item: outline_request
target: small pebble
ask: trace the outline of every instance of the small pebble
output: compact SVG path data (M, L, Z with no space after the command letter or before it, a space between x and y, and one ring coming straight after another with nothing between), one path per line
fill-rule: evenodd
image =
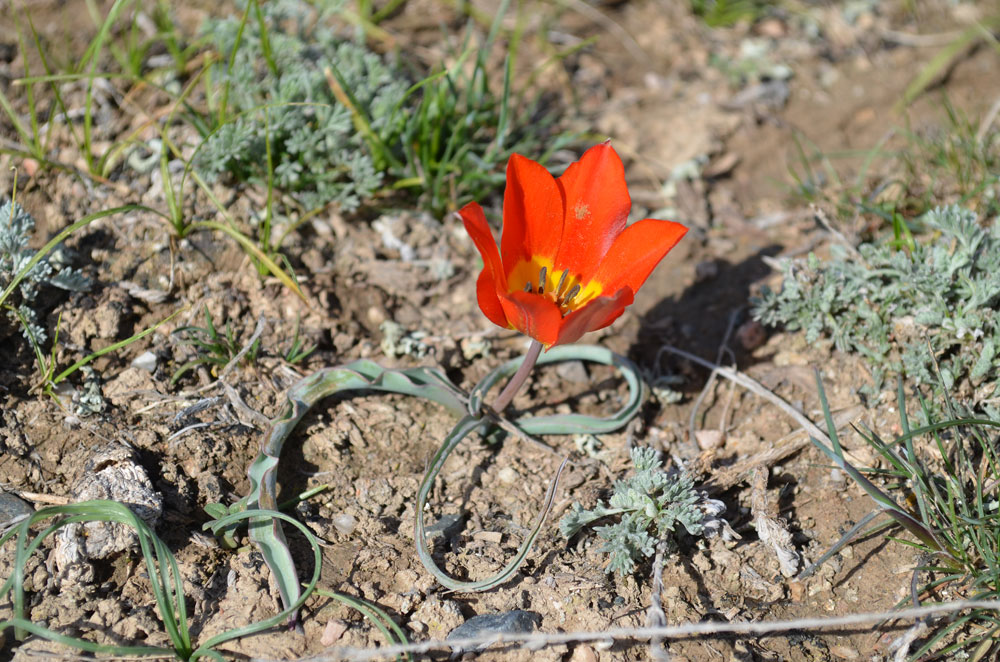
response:
M334 527L338 532L345 535L349 535L354 532L357 526L357 521L355 517L349 514L342 514L344 513L333 516L331 520Z
M787 32L787 27L783 21L777 18L771 17L758 22L754 27L754 32L764 37L775 39L779 39L785 36Z
M519 634L533 632L541 617L538 613L522 610L514 610L509 612L497 614L485 614L472 617L449 633L446 639L453 640L475 638L487 636L494 634Z
M489 340L480 338L465 338L460 343L461 350L464 358L470 361L478 357L486 357L490 354L491 344Z
M480 531L473 534L473 539L496 544L502 543L502 535L500 532L492 531Z
M330 619L327 623L320 641L323 646L331 646L339 640L348 629L348 625L343 621L339 619Z
M384 310L374 306L370 306L366 312L366 315L369 321L374 325L380 325L387 320Z
M448 537L460 528L463 523L463 519L461 515L453 514L445 514L436 522L425 527L425 536L432 539L441 536Z
M599 658L597 652L591 647L585 644L582 644L574 648L572 655L570 657L569 662L598 662Z
M30 504L15 495L3 492L0 492L0 528L2 528L8 523L19 517L29 516L35 511Z
M718 275L719 268L717 262L709 260L710 261L702 261L696 264L695 269L695 278L697 282L700 282L714 278Z
M587 371L582 361L568 361L557 364L556 373L563 379L571 383L580 384L587 383L589 379Z
M725 434L720 430L695 430L695 436L698 446L703 450L710 450L717 449L725 443Z
M505 467L500 469L497 475L498 480L503 483L509 485L513 484L520 480L520 477L517 471L510 467Z
M152 351L146 351L134 359L131 363L132 367L151 373L155 371L157 363L157 357Z
M740 326L736 332L736 338L745 350L750 351L762 345L767 339L767 333L763 326L756 320L749 320Z
M829 652L834 656L841 659L851 660L859 658L859 651L848 645L834 645L829 647Z

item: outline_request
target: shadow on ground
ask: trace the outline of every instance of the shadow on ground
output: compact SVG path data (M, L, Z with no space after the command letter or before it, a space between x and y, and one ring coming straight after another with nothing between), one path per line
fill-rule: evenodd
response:
M685 380L681 390L688 392L700 390L706 377L706 370L693 365L679 357L659 352L663 344L671 345L714 362L730 328L732 334L726 344L734 352L738 367L743 368L750 359L750 353L737 337L739 327L751 319L749 302L754 286L768 276L771 270L762 258L777 255L782 248L773 243L736 264L719 259L707 263L702 269L706 274L678 296L665 298L653 307L642 320L636 341L629 350L627 355L639 364L665 372L670 368L690 378Z

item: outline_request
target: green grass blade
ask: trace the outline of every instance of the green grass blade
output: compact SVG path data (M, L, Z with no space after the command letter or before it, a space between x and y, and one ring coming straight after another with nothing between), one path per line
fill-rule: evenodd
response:
M309 301L294 278L277 264L272 258L267 255L248 237L240 232L233 226L213 221L198 221L187 226L190 231L204 228L219 231L228 235L239 243L246 253L257 260L286 287L295 294L308 305Z
M504 154L505 141L509 127L510 115L510 104L511 80L513 63L509 55L505 60L503 87L503 91L500 103L500 111L498 120L496 140L494 144L496 147L496 155Z
M952 65L954 59L973 43L982 38L981 28L977 25L968 28L960 35L950 43L943 47L921 70L906 88L900 101L897 110L909 105Z
M76 362L51 379L51 384L55 385L66 379L70 375L78 369L103 355L116 351L133 343L156 331L159 327L168 322L182 312L186 311L188 308L181 308L162 320L150 327L130 336L129 338L119 341L97 351L92 353Z
M33 143L32 138L32 133L21 121L6 95L0 89L0 106L6 115L23 142L28 147L28 151L34 158L35 152L31 148Z
M33 40L35 49L38 54L43 67L47 75L52 76L54 70L49 61L41 42L41 39L32 19L30 12L26 16ZM58 85L54 83L50 83L50 88L58 106L64 117L69 117L69 111ZM65 125L70 133L74 141L78 146L82 143L72 122L66 122ZM55 126L55 122L50 121L48 127L48 134L45 141L47 146Z
M12 313L18 320L23 330L36 357L40 372L45 375L51 372L51 366L46 363L45 355L39 340L32 331L30 323L19 308L3 304L1 307Z
M842 453L838 453L813 437L809 439L854 481L899 524L925 544L929 550L953 555L952 551L945 545L940 542L934 532L912 516L891 497L877 487L845 459Z
M338 69L330 62L330 66L324 70L330 90L338 102L348 109L351 114L354 126L365 139L379 169L390 167L399 168L402 164L398 162L391 149L371 127L371 121L364 112L351 90L347 88L344 78Z
M481 70L485 73L485 65L486 59L494 44L502 26L503 20L510 6L510 0L502 0L498 6L488 34L484 44L479 51L478 56L484 66ZM477 66L477 71L481 68Z
M89 62L90 68L90 74L85 94L83 118L83 155L88 167L88 172L95 173L95 166L92 148L93 102L93 80L97 75L97 68L100 58L100 54L112 26L126 7L133 0L115 0L106 18L99 27L97 34L90 43L80 63L80 70Z
M390 646L398 644L407 645L409 641L404 632L387 613L374 604L350 595L317 588L315 594L330 598L357 610L377 628ZM405 659L413 661L413 653L407 653ZM404 659L401 653L396 659Z
M225 80L223 84L221 101L217 110L216 127L220 126L227 121L228 106L228 102L232 77L231 77L237 53L241 45L244 32L254 3L248 2L236 34L233 45L228 57Z
M852 527L818 559L802 572L796 579L801 581L809 577L828 560L853 539L856 537L859 532L878 516L883 513L883 509L878 509L867 514ZM877 532L895 524L890 520L875 528L868 534Z
M138 656L175 657L176 653L173 649L153 646L132 646L100 644L83 639L64 635L23 618L11 618L0 622L0 632L10 628L26 631L40 638L57 643L71 649L77 649L93 653L111 654L117 657Z
M819 371L817 368L814 373L825 422L827 427L827 433L833 445L833 449L837 456L843 458L843 451L840 443L836 425L833 419L827 398L822 383L822 379Z
M371 15L369 21L374 25L376 25L393 13L399 7L406 1L404 0L389 0L382 7Z
M26 85L25 90L31 128L31 151L43 158L46 152L42 145L40 135L34 85ZM28 50L26 45L22 28L16 12L12 12L19 45L22 54L23 65L23 69L25 76L30 76L30 58L26 57Z
M279 73L277 66L274 59L271 47L268 27L261 9L259 0L251 0L258 26L261 40L261 46L264 57L272 76L278 77Z

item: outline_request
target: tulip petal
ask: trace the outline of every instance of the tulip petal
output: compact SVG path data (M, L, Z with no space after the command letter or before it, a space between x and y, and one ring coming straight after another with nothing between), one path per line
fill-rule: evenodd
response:
M576 342L587 332L600 329L609 325L617 319L634 299L634 291L624 286L610 296L599 296L565 317L554 344L564 344Z
M513 328L507 319L497 293L497 285L490 270L484 267L477 280L477 298L480 309L488 319L498 326L509 328Z
M497 292L506 290L506 279L497 247L481 206L477 203L471 202L457 212L483 259L484 267L477 281L477 299L482 312L492 321L500 326L506 327L510 326L501 307Z
M675 246L687 231L686 227L675 222L652 219L643 219L627 227L615 240L594 274L594 279L601 284L605 291L616 291L624 286L636 293L666 253Z
M557 181L565 199L565 218L559 250L555 263L555 269L569 269L587 281L611 246L615 238L625 227L631 204L624 175L624 167L616 152L607 142L587 149L579 161L573 163Z
M552 176L541 164L515 153L508 161L503 208L503 228L501 242L501 251L505 271L508 275L521 260L531 261L532 257L554 259L561 239L563 227L563 193Z
M551 346L556 343L563 320L562 314L556 305L546 297L534 294L518 291L513 293L500 295L500 301L507 319L512 327L547 346Z

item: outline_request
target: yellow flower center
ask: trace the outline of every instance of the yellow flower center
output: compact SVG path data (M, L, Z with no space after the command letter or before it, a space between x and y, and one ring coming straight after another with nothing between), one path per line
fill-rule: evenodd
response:
M568 270L554 270L552 259L546 258L534 257L530 260L521 260L508 275L508 288L510 292L522 291L544 296L557 305L564 316L582 307L602 293L603 287L599 282L592 280L584 284L578 275L572 273Z

